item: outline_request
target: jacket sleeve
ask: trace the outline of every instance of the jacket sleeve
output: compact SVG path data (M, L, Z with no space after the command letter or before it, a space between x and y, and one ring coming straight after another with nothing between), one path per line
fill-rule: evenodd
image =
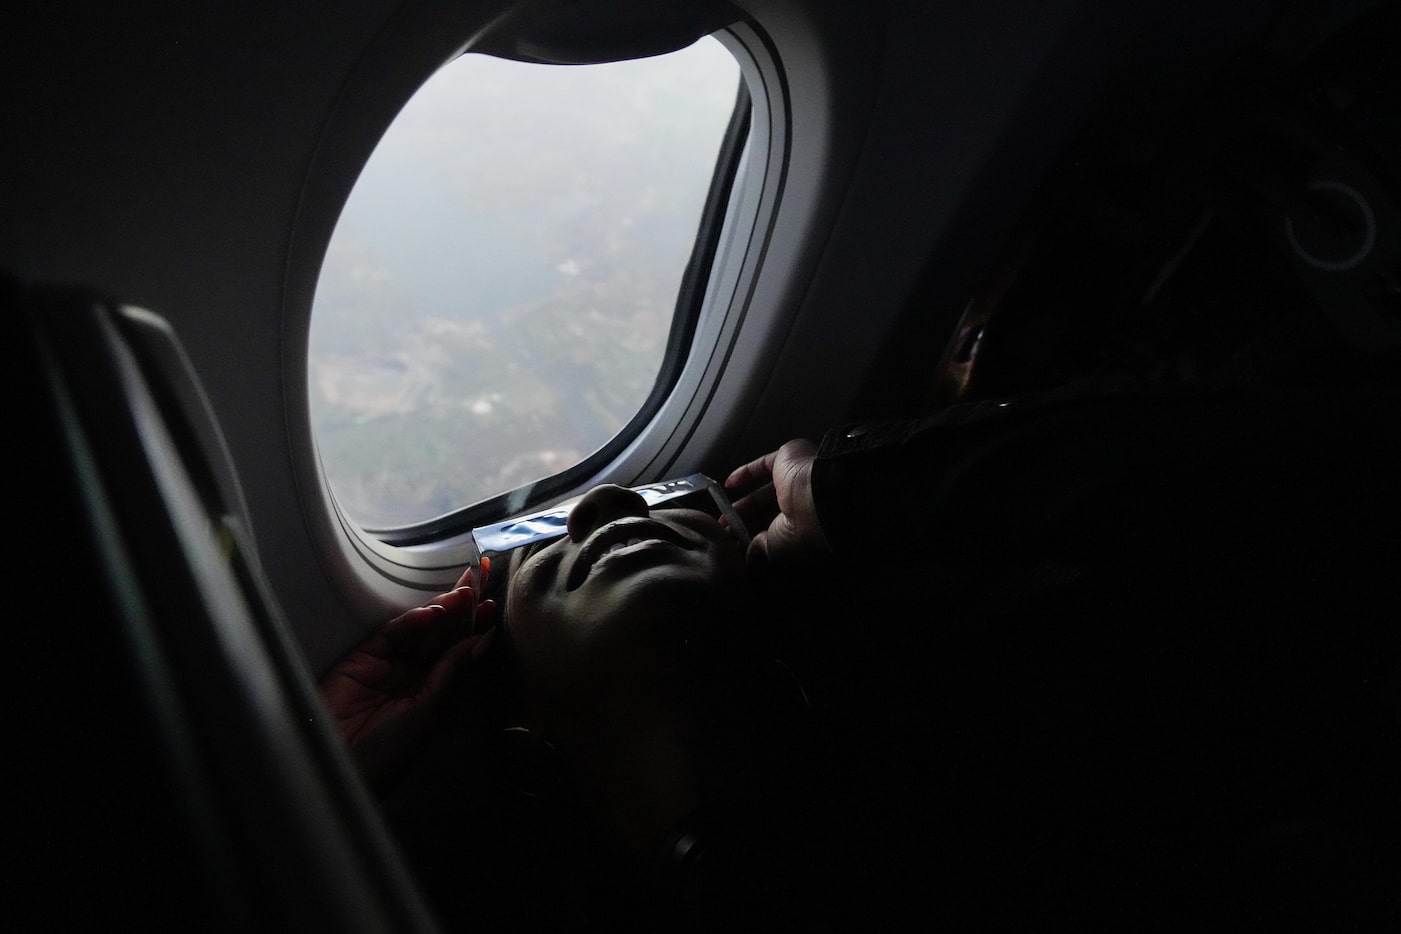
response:
M1141 608L1142 594L1155 589L1182 599L1181 573L1226 575L1229 592L1276 600L1327 565L1345 577L1370 580L1385 572L1368 570L1391 553L1395 524L1401 521L1401 486L1392 477L1401 452L1401 389L1391 380L1345 386L1237 386L1191 391L1131 388L1093 394L1068 392L953 407L927 418L842 427L823 438L813 470L813 499L822 530L841 560L913 562L944 593L1016 601L1073 577L1092 598ZM1247 590L1239 575L1247 569L1258 584Z
M824 437L813 470L813 494L822 529L842 560L839 588L823 588L814 623L825 625L833 671L823 698L842 736L843 772L856 777L844 806L890 838L896 890L915 891L935 877L958 899L987 877L1083 906L1161 918L1165 906L1214 910L1180 893L1220 890L1254 911L1305 891L1311 905L1395 906L1398 759L1375 750L1399 748L1400 649L1401 495L1401 391L1396 384L1241 386L1189 392L1148 390L982 402L921 419L847 426ZM1384 845L1392 855L1346 863L1332 853L1380 854ZM924 854L923 839L938 839L941 853Z
M1143 437L1154 422L1158 430L1172 431L1165 421L1182 416L1184 402L1138 392L1122 391L1093 395L1065 392L1030 398L985 401L955 406L927 418L848 425L829 432L822 440L813 473L814 501L827 541L840 556L856 557L875 547L892 546L961 564L1016 562L1069 531L1072 520L1084 521L1089 506L1123 483L1143 456Z

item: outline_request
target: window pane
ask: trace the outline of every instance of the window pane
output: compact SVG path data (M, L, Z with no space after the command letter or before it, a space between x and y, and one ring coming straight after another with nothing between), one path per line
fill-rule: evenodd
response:
M421 522L566 469L605 445L641 407L657 377L680 285L738 88L739 66L717 41L707 38L680 52L643 60L591 66L544 66L467 54L441 70L407 104L372 155L344 208L325 256L313 307L308 365L313 429L326 475L341 507L360 525L386 527Z

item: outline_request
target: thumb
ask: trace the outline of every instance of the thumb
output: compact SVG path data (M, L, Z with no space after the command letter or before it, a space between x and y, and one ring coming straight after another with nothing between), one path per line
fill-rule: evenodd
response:
M787 515L779 514L768 527L753 538L746 556L750 564L760 567L782 567L789 563L799 545L799 533Z

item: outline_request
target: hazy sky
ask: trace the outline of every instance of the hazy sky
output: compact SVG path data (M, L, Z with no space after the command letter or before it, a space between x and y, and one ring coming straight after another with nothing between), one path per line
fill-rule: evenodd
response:
M630 417L655 372L720 142L734 106L740 72L719 42L707 38L680 52L645 60L590 66L545 66L467 55L443 68L405 106L368 162L342 213L325 260L313 310L309 364L313 422L327 475L341 504L371 523L407 525L565 467L603 444ZM540 328L558 331L592 321L580 340L556 346L540 339ZM614 373L630 384L626 391L605 385ZM573 351L592 338L597 345L581 359ZM532 352L553 345L553 357ZM536 438L522 433L537 422Z

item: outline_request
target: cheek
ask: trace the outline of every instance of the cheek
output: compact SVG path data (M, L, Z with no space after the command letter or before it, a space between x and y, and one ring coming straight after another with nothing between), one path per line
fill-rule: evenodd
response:
M628 630L625 612L620 619L619 606L607 594L561 598L539 594L528 576L522 576L511 589L507 612L507 624L511 644L524 674L537 688L550 691L571 690L596 678L600 672L617 673L617 643L631 641L621 636Z
M509 591L505 621L511 643L522 664L529 670L537 666L537 658L556 641L551 634L552 625L548 605L533 592L527 574L513 581Z
M675 581L659 582L644 574L567 603L536 599L520 600L509 609L507 622L512 646L525 676L536 689L551 692L590 692L606 684L617 685L617 679L640 676L655 667L662 631L672 629L677 612Z

